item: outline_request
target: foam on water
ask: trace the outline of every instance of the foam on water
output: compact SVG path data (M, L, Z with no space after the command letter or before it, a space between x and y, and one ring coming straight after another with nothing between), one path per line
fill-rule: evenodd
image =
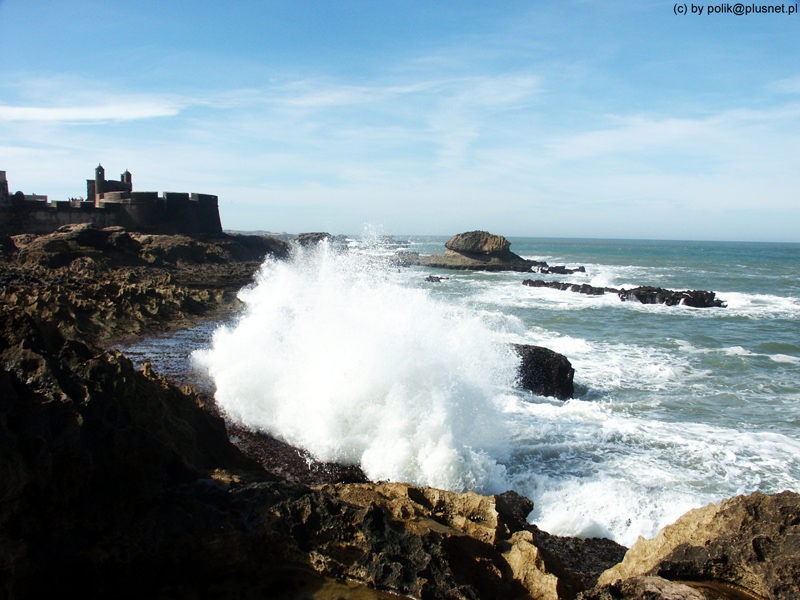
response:
M640 536L650 537L691 508L757 489L768 492L796 489L800 470L800 442L784 435L767 432L748 432L696 423L668 423L658 420L621 414L596 402L570 401L563 404L520 402L516 408L508 411L511 423L509 428L515 451L509 465L509 478L515 489L535 500L533 521L544 530L554 533L584 537L610 537L630 546Z
M337 253L324 243L313 250L298 250L291 262L265 262L254 286L239 294L246 308L236 325L216 331L211 349L196 356L216 382L216 400L231 418L268 432L309 451L320 460L360 465L371 479L402 481L455 490L498 491L507 488L501 461L507 454L505 422L500 409L502 391L512 386L519 360L504 340L503 327L515 327L513 320L492 318L435 301L427 292L399 284L391 270L373 256L349 252Z

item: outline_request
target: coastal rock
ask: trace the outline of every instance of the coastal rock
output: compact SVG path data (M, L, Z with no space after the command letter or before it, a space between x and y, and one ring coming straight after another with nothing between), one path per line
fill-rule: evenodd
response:
M322 232L315 232L311 233L302 233L295 236L293 240L302 246L313 246L325 240L331 239L333 237L330 233Z
M546 264L545 264L534 269L534 271L544 274L564 274L585 273L586 271L584 266L580 266L576 268L568 268L563 265L550 266Z
M623 301L634 301L646 304L663 304L669 306L683 305L695 308L726 307L725 302L717 298L714 292L697 290L677 291L654 287L646 286L628 289L618 289L607 287L602 288L592 286L588 284L577 284L562 282L525 279L522 284L529 287L548 288L591 295L615 294Z
M548 288L585 294L590 295L602 295L607 292L614 293L619 291L611 288L601 288L592 286L588 284L575 284L553 281L533 280L527 279L522 282L524 286L539 288Z
M621 300L626 301L634 300L646 304L664 304L669 306L684 305L697 308L720 307L725 307L725 303L717 299L714 292L693 290L683 291L674 291L656 287L645 286L624 290L620 290L618 294Z
M644 576L640 576L597 587L588 592L584 592L578 596L579 600L720 600L719 596L709 597L699 590L684 584L669 581L660 577Z
M511 244L504 237L483 231L475 231L455 235L445 243L446 252L442 255L419 256L419 264L426 267L461 270L503 271L512 271L529 272L533 266L543 264L523 259L509 250Z
M553 396L563 400L572 398L574 391L574 370L566 357L547 348L536 346L515 344L514 348L521 358L521 363L519 368L520 382L521 387L541 396Z
M605 572L599 580L600 586L644 575L682 582L702 590L709 590L719 598L764 598L787 600L797 598L800 567L800 495L787 491L776 495L753 494L749 496L740 496L690 511L673 524L666 527L652 540L641 538L627 553L622 563Z
M556 556L537 546L532 531L516 529L523 525L513 511L507 513L508 501L467 492L462 494L429 488L419 488L403 484L376 484L328 486L322 489L331 496L371 511L372 529L366 540L368 553L351 566L329 562L326 566L332 575L354 576L377 586L385 586L387 573L393 590L416 597L500 598L519 597L527 594L543 600L574 598L583 587L579 579L565 570ZM317 545L317 550L334 557L343 554L339 549ZM340 545L342 540L331 540ZM398 530L405 534L397 537Z
M124 229L116 227L101 229L85 224L76 226L66 226L51 234L39 236L27 234L13 238L18 251L0 267L0 304L21 309L42 319L58 323L61 329L83 339L101 340L127 337L145 332L190 325L199 319L233 309L237 306L236 292L251 281L266 255L271 254L277 258L288 256L288 243L258 236L220 235L206 240L184 236L129 235Z
M0 233L0 261L8 260L16 253L17 249L16 245L13 239L9 235Z
M505 238L499 235L495 235L485 231L474 231L458 234L452 237L445 243L445 247L449 250L462 253L485 254L493 254L500 255L509 251L511 243Z

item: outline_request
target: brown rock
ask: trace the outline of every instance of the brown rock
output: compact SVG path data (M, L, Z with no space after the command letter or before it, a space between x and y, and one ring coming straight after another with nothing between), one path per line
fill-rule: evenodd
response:
M755 494L737 497L691 511L664 529L652 540L641 539L628 551L623 562L604 573L599 584L608 584L642 575L651 575L715 590L725 598L751 597L787 600L797 598L800 570L800 495L788 491L775 495Z
M455 252L492 255L493 254L500 255L509 251L511 243L502 236L495 235L485 231L474 231L470 232L458 234L450 238L445 244L446 248Z
M330 233L322 232L315 232L311 233L302 233L295 236L294 240L302 246L312 246L329 239L333 237Z
M579 600L719 600L719 597L709 597L699 590L684 584L672 582L659 577L645 576L639 576L598 587L588 592L584 592L579 596Z
M509 250L511 244L504 237L483 231L474 231L453 236L445 245L446 253L442 255L419 256L419 264L427 267L460 270L503 271L512 271L529 272L534 265L540 264L533 261L528 261L523 259Z

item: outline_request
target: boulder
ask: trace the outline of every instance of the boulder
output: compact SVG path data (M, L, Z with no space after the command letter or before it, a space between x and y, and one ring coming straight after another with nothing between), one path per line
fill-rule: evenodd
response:
M445 244L446 249L457 252L494 255L500 255L509 251L511 243L505 238L499 235L495 235L485 231L474 231L470 232L458 234L450 238Z
M701 590L710 590L712 598L766 598L780 600L796 599L800 572L800 494L787 491L774 495L756 494L740 496L688 512L673 524L666 527L652 540L641 539L627 552L623 562L602 574L599 585L618 585L618 582L641 576L653 576L685 583Z
M566 357L547 348L530 345L513 345L522 360L519 369L519 380L521 387L541 396L553 396L563 400L572 398L574 391L574 370Z

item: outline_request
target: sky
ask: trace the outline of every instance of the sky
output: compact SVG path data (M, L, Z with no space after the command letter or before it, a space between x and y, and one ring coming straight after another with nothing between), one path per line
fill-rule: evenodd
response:
M110 180L129 169L135 190L218 194L224 229L359 234L366 226L392 234L448 235L481 228L503 236L720 240L800 242L800 15L787 13L798 4L784 4L786 14L707 14L708 6L644 0L441 1L393 0L136 0L0 0L0 170L6 171L11 192L46 194L52 201L86 195L86 181L101 162Z

